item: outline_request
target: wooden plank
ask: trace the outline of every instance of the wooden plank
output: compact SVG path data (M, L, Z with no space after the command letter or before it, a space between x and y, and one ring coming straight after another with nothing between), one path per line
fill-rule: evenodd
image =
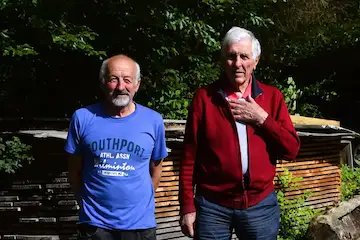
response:
M176 166L176 167L180 166L180 161L170 161L165 164L163 164L162 168L167 167Z
M164 202L156 202L155 205L157 207L164 207L175 206L179 206L179 202L177 201L166 201Z
M302 180L297 181L300 182L307 182L319 180L324 180L326 181L330 179L335 179L340 180L341 178L340 174L339 173L336 173L332 174L320 175L316 175L305 177L303 177ZM279 178L280 176L281 175L276 175L274 179L274 183L277 184L281 183L280 182Z
M297 187L299 190L306 189L310 191L312 190L310 189L316 189L318 188L332 186L334 189L335 187L340 185L338 182L338 184L330 182L325 182L327 183L313 184L300 185ZM296 191L298 190L285 190L285 192L289 192ZM278 189L277 185L275 188Z
M324 173L328 174L329 172L331 173L335 173L341 171L339 167L340 166L327 166L329 167L324 167L316 168L305 170L299 170L291 171L292 175L295 176L301 176L303 173L303 175L310 174L316 175L317 174L324 174ZM286 169L280 169L282 168L276 170L278 171L276 172L280 173L284 171Z
M289 160L281 159L277 160L277 163L280 164L290 163L297 162L304 162L312 160L322 160L333 159L340 158L340 152L338 152L334 154L329 154L317 156L303 157L296 156L298 157L294 160Z
M306 188L310 188L309 189L315 186L327 186L332 185L336 186L340 185L340 179L323 179L323 180L305 181L301 181L297 183L297 187L300 189Z
M164 172L169 171L174 172L172 171L177 171L181 168L178 166L164 166L166 167L162 167L162 171Z
M171 233L159 235L157 236L157 240L163 240L178 239L178 237L182 237L184 236L181 231L179 232L180 231L172 233Z
M179 224L176 226L174 226L169 228L157 229L156 234L159 235L166 233L179 232L181 232L181 228L180 228Z
M321 203L330 203L328 202L333 203L338 202L340 199L340 197L331 197L333 198L321 199L313 201L306 201L304 204L304 206L315 205L317 205Z
M331 194L339 194L337 195L341 194L339 190L337 189L331 189L329 190L319 191L311 192L311 197L321 196ZM287 195L286 198L289 199L293 199L299 196L300 195ZM303 193L299 194L302 195L302 194Z
M301 116L295 115L291 115L290 117L293 124L297 124L314 125L327 125L340 126L340 122L339 121L324 119L318 118L314 118Z
M327 178L333 178L331 177L337 178L341 178L340 174L338 173L332 173L334 174L318 175L313 175L301 177L304 179L302 180L315 180ZM278 175L276 175L275 180L275 181L277 184L279 180L278 179Z
M162 171L161 176L179 176L179 172L178 171L174 171L172 172L163 172Z
M157 229L167 228L172 227L179 226L179 220L175 220L177 221L170 221L158 224L157 225Z
M177 186L171 186L167 187L158 187L156 191L156 192L167 191L179 190L179 187Z
M286 192L285 191L285 196L296 195L305 193L304 192L304 190L309 190L307 191L315 192L319 192L328 190L333 189L334 189L334 186L332 185L328 186L324 186L315 188L307 189L303 189L303 190L299 189L300 190L294 190ZM340 187L341 186L337 186L338 190Z
M159 187L162 187L175 186L179 185L179 181L171 181L167 182L161 182L159 183Z
M155 209L155 213L171 212L175 211L179 211L180 207L181 206L172 206L170 207L159 207Z
M331 163L339 160L339 156L337 156L333 158L323 159L316 159L312 158L313 160L300 161L296 161L296 160L292 162L282 163L281 162L276 165L278 169L279 168L286 167L290 167L304 165L310 165L326 163Z
M179 176L168 176L164 177L166 176L161 176L161 182L172 181L178 181L179 180Z
M180 217L179 215L175 216L162 218L157 218L156 220L158 224L169 222L174 221L179 221Z
M331 163L326 162L324 163L320 163L309 165L300 165L285 166L277 167L276 171L277 170L279 172L283 171L287 169L291 171L291 172L296 170L305 169L313 169L326 167L330 167L335 166ZM337 165L336 167L338 167Z
M178 201L179 197L178 199L178 195L174 196L162 197L159 197L155 198L156 203L157 202L170 201Z
M307 201L310 201L322 199L329 199L333 198L340 199L341 195L341 194L339 191L338 193L328 194L315 195L311 195L308 199Z
M298 177L296 176L303 177L309 177L313 176L317 174L320 175L320 174L322 175L333 174L337 173L339 174L341 173L341 169L332 169L334 170L326 171L313 172L307 173L301 173L299 174L295 172L293 173L293 177Z
M155 197L159 197L170 196L178 195L179 192L178 191L174 191L160 192L157 191L155 194Z
M177 216L179 215L179 211L171 211L169 212L163 212L155 213L156 217L159 218L164 217Z

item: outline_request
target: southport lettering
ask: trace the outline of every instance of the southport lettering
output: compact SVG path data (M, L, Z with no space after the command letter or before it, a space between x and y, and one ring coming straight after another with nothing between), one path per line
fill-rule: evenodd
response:
M94 152L98 151L98 150L102 151L111 150L116 150L118 151L125 150L130 153L136 154L138 156L142 157L143 154L145 149L141 147L137 144L131 141L125 140L127 139L111 138L107 138L105 139L101 139L88 144L88 147Z

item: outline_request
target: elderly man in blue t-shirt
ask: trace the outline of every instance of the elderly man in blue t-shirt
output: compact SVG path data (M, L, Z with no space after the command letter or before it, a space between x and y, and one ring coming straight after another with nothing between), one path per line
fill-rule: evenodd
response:
M124 55L116 55L104 61L100 70L101 87L105 96L104 101L76 110L72 117L64 150L69 153L69 178L80 205L79 228L79 239L114 239L131 240L156 239L156 228L154 193L160 181L162 159L167 156L164 126L163 120L160 114L133 101L133 97L140 87L140 67L135 61Z

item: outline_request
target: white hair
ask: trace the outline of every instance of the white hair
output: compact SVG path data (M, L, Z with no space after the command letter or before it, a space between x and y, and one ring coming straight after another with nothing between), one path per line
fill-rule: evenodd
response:
M109 58L105 60L104 60L101 65L99 75L99 79L101 83L105 83L105 80L108 69L108 62L110 58ZM135 78L136 82L134 83L137 83L140 79L140 67L138 63L132 59L130 60L133 60L136 66L136 74Z
M235 41L250 40L252 43L252 56L253 60L255 60L260 56L261 52L261 48L260 43L258 40L251 31L238 27L232 27L226 34L223 39L221 43L221 51L224 55L225 53L225 48L227 47Z

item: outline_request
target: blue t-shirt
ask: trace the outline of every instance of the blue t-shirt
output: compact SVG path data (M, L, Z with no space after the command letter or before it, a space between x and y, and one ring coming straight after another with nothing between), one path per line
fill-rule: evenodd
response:
M154 191L149 170L150 161L159 160L167 156L165 137L164 123L160 114L137 103L134 112L126 117L116 118L108 116L104 111L103 102L76 110L72 117L64 150L72 154L81 154L84 158L82 175L84 184L81 193L81 204L79 222L110 229L131 230L152 228L156 226L155 214Z

